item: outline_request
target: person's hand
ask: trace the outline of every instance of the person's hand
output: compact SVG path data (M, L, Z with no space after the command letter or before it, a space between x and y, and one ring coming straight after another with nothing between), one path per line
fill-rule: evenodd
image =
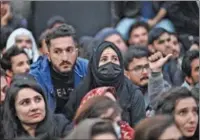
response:
M152 19L149 19L147 22L150 28L154 27L157 23L156 20Z
M2 17L1 18L1 26L6 26L8 23L9 19L13 18L12 17L11 8L9 3L7 6L6 4L6 14Z
M172 55L173 54L169 54L166 56L164 58L161 52L157 52L155 53L148 58L149 60L149 65L152 72L161 72L162 70L163 65L169 60L170 57L171 59Z

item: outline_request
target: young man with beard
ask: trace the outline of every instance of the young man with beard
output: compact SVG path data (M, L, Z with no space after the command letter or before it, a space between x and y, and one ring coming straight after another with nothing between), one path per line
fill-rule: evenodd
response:
M175 33L170 33L170 40L169 44L170 42L171 51L173 55L172 57L164 67L163 69L163 73L165 73L165 77L164 77L166 81L173 86L181 86L183 84L184 80L184 76L182 71L181 68L182 59L183 55L183 51L181 47L182 47L177 34Z
M147 46L148 44L148 36L149 28L148 24L144 22L139 21L135 23L130 27L128 34L129 34L128 44L131 45L140 45Z
M144 96L145 102L146 111L152 110L151 109L150 102L154 99L155 96L154 95L157 95L156 91L161 91L168 89L170 86L167 82L163 80L162 71L162 67L165 63L170 57L172 55L169 55L163 58L161 53L159 52L154 53L150 57L147 47L143 46L132 46L134 47L129 47L129 48L124 58L125 72L126 76L136 85L139 86ZM149 91L151 91L155 92L153 95L153 97L149 95ZM157 90L154 90L158 88L161 88Z
M190 91L194 86L199 84L199 51L195 50L191 50L193 51L189 51L184 55L182 63L182 70L185 75L185 80L183 84L181 85L184 87L188 88Z
M162 69L164 78L167 82L173 86L180 86L183 82L180 69L176 63L177 63L175 59L180 54L178 54L180 50L177 50L179 46L179 44L175 45L176 41L173 37L172 33L170 33L164 29L160 28L155 28L151 30L149 34L149 43L148 48L149 50L152 54L156 52L161 52L164 57L170 54L174 54L173 55L168 62L166 62ZM175 72L177 74L174 76ZM172 68L170 68L171 66L172 64ZM181 76L178 76L179 75ZM179 77L176 77L177 76Z
M69 95L73 90L79 83L87 73L87 67L88 61L84 59L78 57L78 51L76 38L75 29L70 25L64 24L60 26L53 28L47 35L45 40L48 48L48 52L47 56L43 56L39 57L38 61L32 65L30 74L31 73L44 90L46 94L48 100L48 104L51 110L56 113L62 113L64 105L68 102Z
M24 50L19 48L15 45L13 46L4 53L1 60L1 65L4 70L5 70L6 74L9 78L8 79L12 78L15 74L26 73L28 73L30 69L30 61L25 51Z

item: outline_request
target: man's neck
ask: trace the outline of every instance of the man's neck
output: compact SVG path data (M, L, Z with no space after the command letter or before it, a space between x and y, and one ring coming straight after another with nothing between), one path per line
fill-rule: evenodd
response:
M37 125L37 124L30 125L24 124L22 124L23 128L27 131L30 136L35 137L35 132Z
M50 63L51 71L55 73L57 76L58 74L60 78L60 76L63 77L68 77L70 73L71 75L72 71L64 73L59 72L53 65L54 64Z

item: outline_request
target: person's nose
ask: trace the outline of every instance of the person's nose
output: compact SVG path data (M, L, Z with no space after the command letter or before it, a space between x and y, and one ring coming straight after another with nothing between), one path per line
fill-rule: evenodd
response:
M38 109L37 102L36 104L33 100L31 103L30 110L33 111L37 110Z
M27 62L25 65L25 69L27 73L30 69L30 66Z
M189 113L188 119L189 117L189 122L192 123L192 124L197 122L197 114L195 114L193 112Z
M60 58L64 61L68 60L69 58L69 53L68 53L65 51L64 50L61 57L63 58Z

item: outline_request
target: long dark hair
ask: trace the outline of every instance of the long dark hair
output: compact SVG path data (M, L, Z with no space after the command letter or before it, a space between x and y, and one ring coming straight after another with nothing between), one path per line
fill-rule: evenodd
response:
M7 92L4 105L3 106L3 118L2 122L3 124L3 128L4 138L7 139L11 139L25 135L27 135L27 133L22 126L20 121L16 115L15 104L15 99L19 91L24 88L30 88L41 94L44 99L45 103L46 114L44 120L39 123L36 129L36 135L37 133L42 135L39 136L43 137L55 135L55 132L52 126L51 114L47 106L47 101L44 93L40 86L36 83L30 75L24 74L25 75L18 76L18 78L15 77L7 91Z
M92 98L87 101L81 108L82 109L78 109L76 114L74 118L74 122L77 124L83 120L87 118L98 118L110 108L112 108L114 110L110 117L108 118L104 118L107 119L113 120L117 115L121 114L122 110L118 103L112 100L108 97L104 96L98 96L93 98Z
M172 125L175 124L172 116L168 115L158 115L153 117L147 118L143 120L136 125L135 130L135 140L158 140L159 138L166 129Z

